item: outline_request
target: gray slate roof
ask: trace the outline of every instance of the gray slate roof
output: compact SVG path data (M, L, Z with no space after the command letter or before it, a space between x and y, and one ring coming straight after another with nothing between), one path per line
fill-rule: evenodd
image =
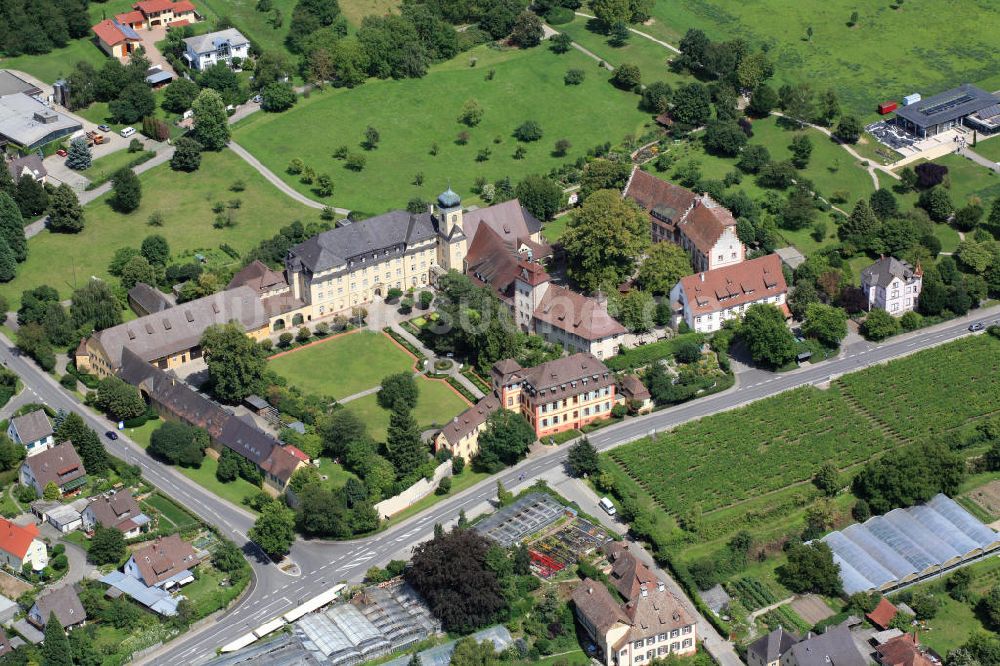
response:
M128 297L144 311L151 314L161 312L170 308L172 304L166 296L159 290L143 282L138 282L128 292Z
M917 103L901 107L896 111L897 115L921 127L926 127L955 120L966 116L997 103L997 98L985 91L971 84L965 84L921 100Z
M36 599L35 605L43 623L47 621L50 613L55 613L56 617L64 629L86 621L86 612L75 590L72 585L68 584L44 593Z
M388 250L397 255L401 255L407 247L433 238L436 234L435 222L429 213L412 214L405 211L392 211L385 214L341 226L308 239L290 250L286 263L291 270L295 270L299 264L314 273L325 271L346 264L348 260L368 254Z
M19 93L24 93L29 95L38 94L42 91L38 87L7 70L0 70L0 95L5 95Z
M224 30L187 38L183 40L192 51L199 54L208 53L216 51L218 44L227 42L233 46L246 44L250 43L244 35L234 28Z
M756 654L764 664L779 660L781 656L800 640L795 635L787 632L780 626L774 630L750 644L748 648L748 653Z
M39 487L43 489L50 482L54 483L61 488L73 481L85 476L86 470L71 442L67 441L27 458L22 464L30 469Z
M17 417L12 418L12 424L22 442L27 443L35 442L51 435L54 433L52 426L43 410L39 409Z
M46 142L82 129L82 125L68 116L53 110L26 94L16 93L8 95L0 96L0 135L7 137L19 145L33 148Z
M803 640L790 648L793 658L793 662L798 666L867 666L867 659L858 651L850 632L846 626L841 625L836 627L828 629L826 633L819 635L808 634Z
M883 288L887 287L897 276L905 282L910 281L915 276L914 268L908 263L892 257L883 257L862 271L862 282L866 284L875 284Z
M44 178L47 174L47 170L44 165L40 156L36 152L31 154L11 160L7 165L9 173L16 183L24 173L26 169L31 172L29 175L36 179Z

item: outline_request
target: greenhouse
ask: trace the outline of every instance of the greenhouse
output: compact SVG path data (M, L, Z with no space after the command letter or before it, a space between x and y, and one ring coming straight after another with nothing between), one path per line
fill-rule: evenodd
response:
M1000 547L1000 534L979 521L954 501L941 493L925 504L903 509L895 509L881 516L874 517L862 524L854 524L841 531L830 533L821 540L833 550L833 559L840 569L840 577L846 594L876 590L884 592L970 562Z

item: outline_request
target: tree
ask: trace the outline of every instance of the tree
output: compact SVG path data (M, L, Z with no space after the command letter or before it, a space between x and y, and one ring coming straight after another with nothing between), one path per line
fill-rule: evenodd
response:
M590 5L595 15L607 32L618 23L626 23L630 21L632 14L628 0L592 0Z
M852 144L857 143L863 129L859 120L854 115L846 115L841 117L833 133L836 138L842 142Z
M50 612L44 630L44 641L42 647L42 666L73 666L72 650L69 639L54 612Z
M795 358L795 341L791 332L785 324L784 315L775 305L758 303L747 308L742 322L739 327L739 333L755 362L773 368L781 367Z
M868 202L863 199L856 203L849 217L839 228L838 235L842 241L852 244L856 248L862 251L872 248L879 230L879 221Z
M211 89L203 89L194 100L191 107L194 113L193 137L207 150L217 151L222 149L228 143L230 136L228 118L224 103L219 93Z
M742 171L749 174L756 174L766 165L771 162L771 157L769 152L766 147L758 144L745 146L736 165Z
M793 165L798 169L805 169L808 165L813 147L811 140L807 134L802 133L794 136L789 147L793 155L792 160Z
M580 477L592 475L599 471L599 457L596 449L585 436L571 446L568 453L567 465L572 476L576 477Z
M754 117L761 118L767 117L774 108L778 106L779 100L777 93L771 87L764 84L759 84L753 91L750 102L747 108L748 113Z
M295 539L295 513L281 502L269 502L263 509L248 534L249 539L255 543L270 557L276 560L289 552L291 546Z
M514 135L517 140L523 142L533 142L542 139L543 131L539 123L533 120L526 120L514 131Z
M281 112L291 108L297 103L297 96L290 84L283 82L275 81L263 88L261 94L262 99L261 108L267 112Z
M615 69L610 81L617 87L627 91L639 91L641 84L641 72L638 66L632 63L623 63Z
M78 413L69 411L55 429L55 440L61 442L70 441L80 457L88 474L97 476L106 472L110 466L109 457L98 436L84 421Z
M926 501L938 493L954 494L966 473L966 461L961 452L951 450L945 442L932 440L904 447L866 464L852 481L852 491L858 498L866 500L874 514L882 514L898 507L906 507Z
M397 472L398 476L403 477L419 468L427 459L427 447L422 440L418 425L408 409L403 405L398 404L393 407L388 425L386 445L388 456Z
M418 397L418 387L411 373L406 371L384 377L376 397L379 406L386 410L400 409L408 411L416 408Z
M786 546L787 563L778 568L777 572L781 582L794 592L803 593L811 592L831 596L839 596L842 591L838 566L834 563L830 547L821 541L809 544L793 541Z
M816 339L824 345L833 348L837 347L847 334L847 313L840 308L820 303L812 303L806 307L805 320L802 325L802 331L805 335Z
M62 493L58 485L54 482L50 481L43 487L43 499L50 501L58 500L61 497Z
M15 261L19 263L24 261L27 257L27 242L24 231L24 222L21 212L13 198L5 192L0 191L0 235L6 242L13 254Z
M140 206L142 195L142 188L140 180L130 168L122 167L112 177L112 190L111 205L117 211L124 214L131 213Z
M55 190L50 199L48 214L49 219L48 226L51 231L66 233L76 233L83 230L85 218L77 196L73 189L65 183L61 183Z
M515 192L516 196L522 205L538 219L544 221L552 219L562 206L564 201L564 195L561 186L551 178L541 175L528 175L516 185Z
M78 137L70 142L65 163L68 168L75 170L84 170L90 167L92 162L92 158L91 151L84 138Z
M742 55L740 59L735 72L738 85L741 90L748 91L756 91L773 73L773 66L765 52L760 51Z
M869 203L872 210L878 218L880 220L884 221L895 216L898 211L898 202L892 192L887 188L880 188L873 193L869 199Z
M486 564L491 542L474 530L456 529L436 539L424 542L415 548L411 567L404 572L405 579L425 600L446 631L464 634L496 621L507 609L508 605L499 576ZM462 562L462 575L455 575L455 562Z
M96 527L87 552L87 558L90 563L98 565L113 564L117 565L125 556L127 552L126 544L123 533L116 528L109 528L98 525Z
M926 211L933 222L946 222L951 216L954 211L954 206L947 191L941 186L935 186L930 189L922 191L918 200L918 205Z
M134 256L122 267L120 280L123 289L127 291L140 282L151 285L156 283L156 270L143 256Z
M572 38L566 33L556 33L550 40L550 47L552 51L558 54L566 54L572 47Z
M787 188L792 185L797 175L791 161L787 161L777 162L770 162L762 166L757 177L757 184L762 187L782 190Z
M875 308L870 311L861 326L860 331L865 338L875 341L881 341L899 332L899 323L897 319L884 310L879 308Z
M914 168L914 172L917 178L916 183L916 187L920 189L928 189L944 183L945 178L948 174L948 167L943 165L932 162L926 162L918 165Z
M14 198L24 218L34 218L45 212L48 206L48 193L42 184L29 174L23 174L17 182Z
M692 126L700 126L706 123L711 115L711 98L707 88L699 83L690 83L677 88L673 97L674 106L671 114L675 121Z
M841 480L839 469L833 463L827 462L821 466L813 478L813 484L822 492L826 495L831 497L837 494L843 484Z
M516 22L517 18L525 6L514 0L499 0L487 4L479 22L479 27L486 31L495 40L499 40L510 34Z
M150 440L149 453L172 464L187 467L200 467L204 457L204 452L209 444L209 438L207 432L197 427L180 422L172 421L166 421L151 433Z
M317 423L317 431L323 441L323 452L332 457L341 457L349 446L354 443L366 440L367 436L365 423L353 412L345 409L336 409L329 414L321 417Z
M663 295L668 294L682 277L691 274L691 265L690 258L685 250L677 245L665 242L652 244L638 272L638 284L643 290L655 295Z
M190 109L193 102L201 90L197 83L188 79L182 78L177 78L165 88L161 104L162 108L173 113L181 114Z
M474 98L470 98L464 102L461 112L458 117L458 122L466 125L470 127L476 127L481 121L484 114L484 110L478 101Z
M193 172L199 169L201 163L203 146L197 141L188 137L179 137L175 143L175 151L170 161L171 169L178 171Z
M146 405L136 388L128 384L116 376L110 376L100 381L97 388L95 405L114 420L126 420L138 417L146 412Z
M479 440L480 451L473 461L474 467L494 473L506 465L513 465L526 455L531 444L536 438L534 430L521 414L503 409L489 415L485 429L480 433Z
M957 210L952 221L953 226L960 231L965 232L971 232L978 226L985 212L981 205L972 203L962 208Z
M225 483L235 481L239 474L241 456L231 449L225 448L220 455L216 471L216 477L220 482Z
M208 380L211 393L218 399L234 405L250 395L262 393L266 385L267 357L266 353L254 340L247 336L239 324L231 323L222 325L214 325L205 330L201 339L201 345L208 369Z
M155 234L146 237L142 242L140 251L142 256L152 265L157 266L162 266L166 264L170 256L170 249L167 240L161 235Z
M642 94L642 107L650 113L661 114L669 111L671 98L673 93L672 87L667 83L661 81L657 81L650 84L643 89Z
M649 245L648 216L633 201L621 198L619 191L611 190L601 190L587 196L583 204L570 218L568 230L563 239L570 277L585 289L593 290L604 284L617 285L632 274L636 259Z
M585 71L580 69L568 69L564 77L564 83L567 85L579 85L583 83L586 77Z
M110 102L109 107L110 114L114 121L123 124L135 123L146 117L152 116L156 107L156 102L149 85L144 82L129 83L121 92L118 97Z
M958 601L964 601L968 600L972 582L973 580L972 576L967 569L959 569L949 576L945 582L945 587L949 596Z
M511 42L516 45L522 48L531 48L539 45L544 35L541 19L535 13L528 11L524 11L519 14L516 19L511 34Z

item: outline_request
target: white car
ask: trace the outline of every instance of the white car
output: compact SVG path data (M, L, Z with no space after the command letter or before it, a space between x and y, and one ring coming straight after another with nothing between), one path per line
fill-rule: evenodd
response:
M124 138L128 138L136 133L136 129L130 126L124 128L120 131L120 135Z
M616 508L608 497L602 497L599 502L599 505L608 515L612 516L616 515Z

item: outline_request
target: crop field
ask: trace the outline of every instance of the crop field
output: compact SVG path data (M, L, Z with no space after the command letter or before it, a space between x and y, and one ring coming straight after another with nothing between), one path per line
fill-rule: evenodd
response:
M757 578L749 577L742 577L728 584L729 591L738 598L741 604L747 609L751 611L766 607L779 601L779 599L769 587Z
M878 405L878 418L904 437L920 438L952 431L978 418L1000 411L1000 340L985 334L964 339L948 345L843 377L840 382L845 392L863 404Z
M807 480L825 461L834 460L842 467L863 460L897 445L846 401L835 386L825 392L812 387L804 387L736 410L715 415L682 426L653 440L649 438L613 450L610 454L665 510L679 514L699 502L704 512L717 509Z
M256 113L237 124L233 138L292 186L315 199L312 188L286 172L290 159L300 158L318 174L330 174L335 187L329 203L374 214L403 207L415 196L430 201L450 185L469 203L474 199L472 188L477 175L492 181L508 176L515 182L527 174L548 172L551 168L573 162L597 143L621 141L626 134L641 134L650 117L638 109L638 96L614 88L609 82L610 73L576 50L560 56L543 47L526 50L500 50L483 46L433 67L423 79L372 80L354 89L328 89L301 100L292 112L281 114ZM467 127L456 120L465 101L475 98L485 113L477 127ZM526 120L539 122L544 135L536 142L520 143L511 134ZM341 145L366 159L363 171L353 171L332 155ZM363 134L370 125L381 134L377 149L362 149ZM581 85L565 85L563 78L568 69L583 69L586 79ZM555 142L565 137L572 145L564 157L553 155ZM513 159L518 146L526 149L524 159ZM464 145L457 140L462 131L470 136Z
M945 4L934 0L909 0L896 9L891 2L860 3L850 0L691 0L684 2L656 0L652 21L639 29L676 45L689 27L702 29L713 39L743 38L754 44L768 44L775 66L777 84L803 81L837 90L846 108L874 115L876 103L918 91L926 96L968 81L993 91L999 87L1000 77L992 59L986 55L994 50L994 36L1000 32L1000 5L976 0L951 0ZM860 14L857 26L848 26L848 19L856 9ZM814 30L811 39L806 36L809 26Z

